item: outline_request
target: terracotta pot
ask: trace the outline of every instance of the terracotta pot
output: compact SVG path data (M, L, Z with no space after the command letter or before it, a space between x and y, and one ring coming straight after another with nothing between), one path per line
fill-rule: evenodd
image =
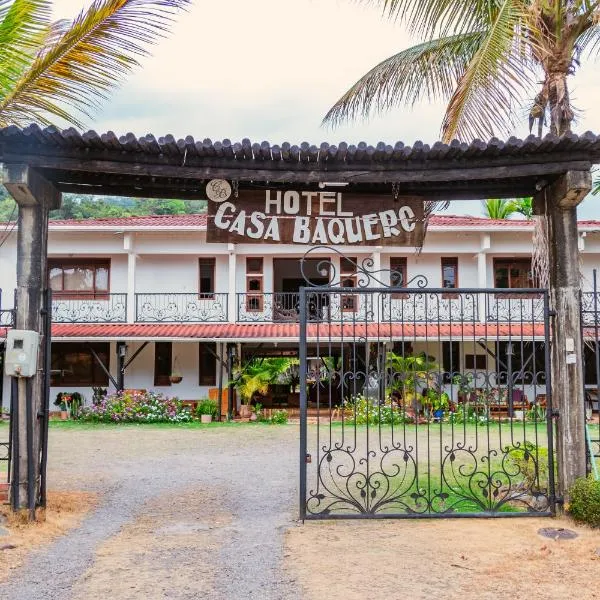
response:
M256 421L258 418L257 414L254 411L250 416L250 421Z
M250 417L252 413L251 408L251 406L249 405L242 404L240 408L240 417L243 418L250 418Z
M61 411L60 414L61 420L67 420L68 418L68 412L66 411Z
M208 415L204 414L200 416L201 420L201 423L207 424L212 422L212 415Z

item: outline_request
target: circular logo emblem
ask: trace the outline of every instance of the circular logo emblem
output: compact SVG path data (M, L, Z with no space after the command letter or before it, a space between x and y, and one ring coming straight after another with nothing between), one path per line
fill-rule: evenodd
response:
M206 194L209 199L214 202L222 202L226 200L231 196L232 188L228 181L221 179L214 179L209 181L206 187Z

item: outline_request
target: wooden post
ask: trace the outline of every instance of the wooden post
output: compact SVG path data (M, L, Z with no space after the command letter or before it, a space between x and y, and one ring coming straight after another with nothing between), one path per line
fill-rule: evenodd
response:
M551 320L552 396L553 406L557 411L557 428L556 451L558 475L557 486L558 495L568 502L568 490L577 477L586 476L585 418L584 401L583 356L580 313L580 272L577 221L577 206L591 189L591 176L589 171L569 171L542 191L536 198L536 213L545 214L547 221L546 228L550 267L549 280L550 307L553 312Z
M41 334L37 373L33 378L19 380L17 391L18 436L16 442L18 446L11 449L16 460L12 464L13 474L18 475L11 502L12 507L17 510L29 509L29 518L35 518L34 508L38 504L40 479L40 432L44 398L45 336L51 333L45 331L42 313L43 301L43 291L47 286L47 239L49 210L60 206L61 194L54 186L33 169L23 164L5 164L3 171L3 183L18 205L16 321L16 328L36 331Z

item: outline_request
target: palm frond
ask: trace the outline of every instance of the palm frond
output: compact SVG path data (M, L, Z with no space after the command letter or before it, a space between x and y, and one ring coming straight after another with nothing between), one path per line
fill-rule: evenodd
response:
M361 116L366 118L373 109L382 112L401 104L413 104L422 98L433 100L450 98L458 81L464 74L470 61L477 52L485 36L480 31L428 41L404 50L380 63L355 83L335 104L324 117L323 122L334 125Z
M535 79L535 66L521 52L521 32L525 24L526 16L522 9L522 3L518 0L503 0L493 18L485 37L460 80L447 108L442 125L442 138L447 141L457 138L491 137L499 131L506 133L512 129L517 105L522 103Z
M490 4L489 0L362 0L366 4L373 5L381 9L384 16L393 21L399 21L405 24L411 34L430 40L439 37L446 37L450 34L469 33L480 29L487 22Z
M495 199L482 200L482 207L485 216L491 219L502 220L508 219L513 214L519 211L514 201L515 200Z
M50 116L61 118L80 127L79 119L70 114L69 109L88 116L129 71L138 64L138 58L148 54L148 47L165 34L177 11L187 6L190 0L95 0L88 9L83 11L61 35L56 35L56 29L48 32L50 42L53 35L56 39L36 57L31 66L16 83L13 90L0 100L0 126L10 123L22 124L33 119L47 125Z
M25 71L31 64L43 41L50 22L51 12L51 4L49 0L1 0L0 5L0 98L6 96Z

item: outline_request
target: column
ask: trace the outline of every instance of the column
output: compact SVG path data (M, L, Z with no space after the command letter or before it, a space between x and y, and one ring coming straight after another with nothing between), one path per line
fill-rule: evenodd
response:
M229 259L228 266L228 321L233 322L237 321L238 307L237 288L236 284L237 274L237 258L235 244L228 244Z
M549 251L549 285L550 307L554 314L550 317L551 343L552 406L557 409L556 426L557 489L559 495L568 503L568 490L577 478L586 475L584 388L582 361L582 337L580 315L580 281L577 221L577 206L591 189L591 176L589 171L569 171L537 195L535 199L535 214L545 214L547 243Z
M40 335L37 374L30 378L17 378L16 420L13 425L12 452L12 473L11 504L14 510L28 509L29 520L34 520L40 489L40 441L42 432L46 437L47 418L39 418L47 413L45 393L46 339L50 332L45 330L42 312L44 305L43 291L47 288L47 242L49 210L60 206L61 193L37 172L24 164L6 164L3 171L3 183L18 205L16 321L16 329L37 331Z
M486 233L480 234L480 250L477 254L477 287L483 289L488 287L487 276L487 253L491 246L490 234ZM480 294L478 298L478 316L480 321L483 322L486 320L487 300L487 294Z
M135 293L136 289L135 277L137 258L134 248L134 233L126 233L124 237L124 250L128 253L127 256L127 313L126 317L128 323L133 323L136 319L137 306Z

